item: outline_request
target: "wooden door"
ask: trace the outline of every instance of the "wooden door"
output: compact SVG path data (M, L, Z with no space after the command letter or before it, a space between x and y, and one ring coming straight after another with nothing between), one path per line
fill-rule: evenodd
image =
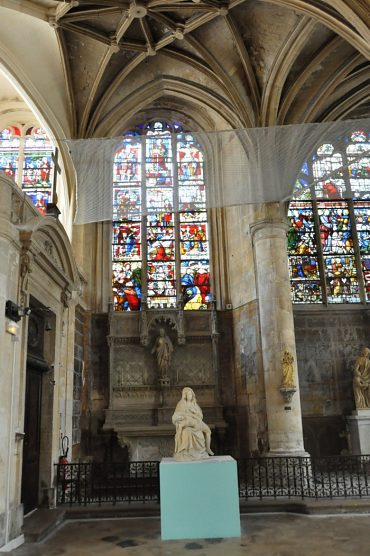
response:
M25 418L24 425L24 430L25 434L23 448L22 486L21 499L24 505L24 513L26 514L38 507L39 499L39 476L40 454L41 414L42 378L42 371L36 367L32 367L28 366L26 374Z

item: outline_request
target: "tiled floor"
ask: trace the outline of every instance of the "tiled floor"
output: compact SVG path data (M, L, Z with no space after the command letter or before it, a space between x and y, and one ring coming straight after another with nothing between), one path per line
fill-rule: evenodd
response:
M130 518L72 521L66 522L53 534L42 543L25 544L10 553L16 556L92 556L96 555L113 556L180 556L184 555L205 556L346 556L352 554L356 556L370 556L370 514L358 514L327 516L310 516L291 514L250 514L242 516L242 537L230 539L206 539L175 541L160 541L160 518Z

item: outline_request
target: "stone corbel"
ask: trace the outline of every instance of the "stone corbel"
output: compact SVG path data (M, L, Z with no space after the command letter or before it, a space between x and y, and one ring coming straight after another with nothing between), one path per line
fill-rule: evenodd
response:
M290 403L293 397L297 390L297 388L295 387L287 387L281 386L279 390L283 398L285 403Z

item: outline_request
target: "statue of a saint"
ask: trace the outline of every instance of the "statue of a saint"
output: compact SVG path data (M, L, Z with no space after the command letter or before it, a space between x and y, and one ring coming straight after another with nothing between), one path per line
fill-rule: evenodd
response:
M361 409L370 408L370 358L369 360L370 353L370 349L364 347L360 355L356 360L353 371L353 389L356 408Z
M285 350L283 355L282 362L282 387L291 388L295 386L294 381L294 370L293 365L294 359L292 355L291 355L289 351Z
M182 391L182 396L176 407L175 411L172 417L172 423L176 426L174 458L179 461L188 461L207 458L214 455L210 448L211 440L211 430L203 421L203 414L196 400L195 394L191 388L185 387Z
M156 355L158 369L160 373L161 377L166 377L170 366L173 349L172 343L170 339L166 334L164 329L160 328L158 337L155 342L151 353Z

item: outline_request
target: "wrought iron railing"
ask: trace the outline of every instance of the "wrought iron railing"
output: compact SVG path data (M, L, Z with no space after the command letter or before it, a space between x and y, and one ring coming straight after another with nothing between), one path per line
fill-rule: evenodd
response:
M312 498L360 497L370 496L370 455L362 456L337 456L321 458L289 457L249 458L238 461L239 495L241 499L255 499L287 497ZM159 502L159 461L147 461L146 462L112 463L84 463L56 464L56 478L57 504L79 505L126 502Z
M362 456L336 456L319 458L289 457L250 458L238 461L239 497L247 499L252 498L283 497L318 498L357 497L370 496L370 455Z
M159 461L146 461L144 462L129 462L125 464L117 463L82 463L56 464L57 504L82 505L107 502L115 504L119 502L159 502Z

